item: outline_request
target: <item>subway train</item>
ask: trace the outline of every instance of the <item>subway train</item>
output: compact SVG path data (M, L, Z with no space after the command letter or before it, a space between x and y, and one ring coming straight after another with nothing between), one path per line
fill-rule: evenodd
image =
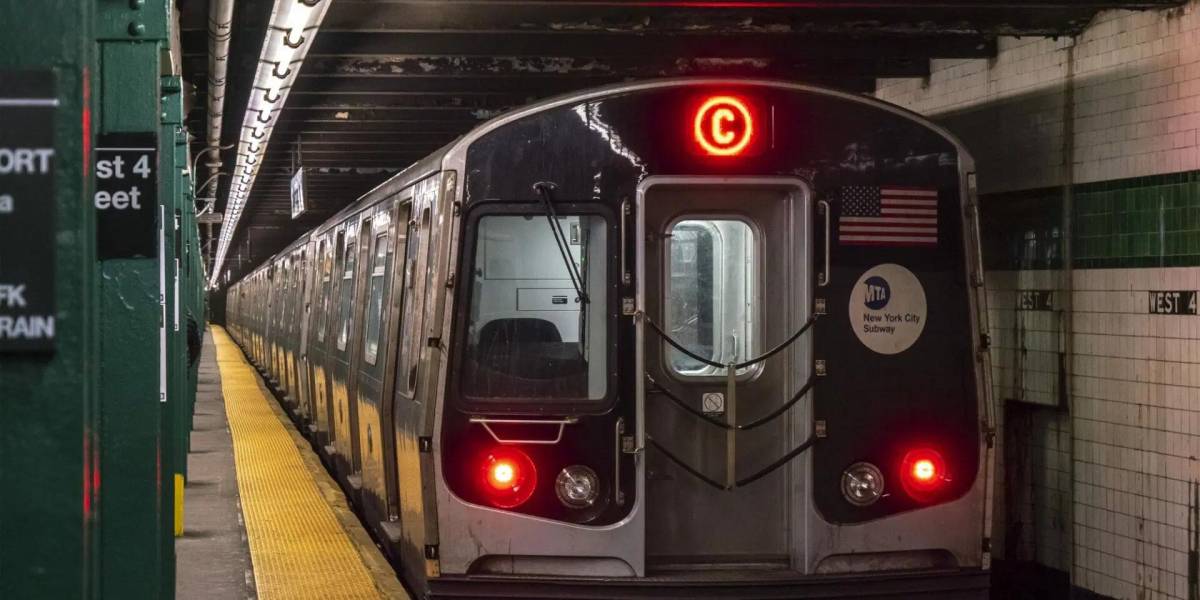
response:
M378 186L227 289L227 327L312 443L410 589L422 597L775 597L988 597L993 439L984 297L972 158L955 137L920 116L865 96L787 82L716 77L632 82L553 98L494 118Z

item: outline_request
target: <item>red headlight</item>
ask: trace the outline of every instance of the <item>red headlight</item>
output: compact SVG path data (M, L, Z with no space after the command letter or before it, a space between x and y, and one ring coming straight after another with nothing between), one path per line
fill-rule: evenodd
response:
M913 498L919 500L926 500L949 480L947 476L946 464L940 453L932 449L926 448L911 450L905 456L901 465L901 479L905 490Z
M535 465L527 454L515 448L499 447L484 455L481 472L481 487L491 503L499 508L512 508L524 503L531 497L536 486L537 475Z

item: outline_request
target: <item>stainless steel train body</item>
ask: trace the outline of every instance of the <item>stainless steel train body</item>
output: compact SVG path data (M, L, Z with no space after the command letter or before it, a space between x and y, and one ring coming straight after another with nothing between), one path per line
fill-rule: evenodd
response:
M663 596L798 597L807 594L985 597L987 584L991 453L985 328L971 157L947 132L913 114L865 97L783 82L691 78L626 84L553 99L494 119L387 181L229 288L229 330L274 385L410 586L428 596Z

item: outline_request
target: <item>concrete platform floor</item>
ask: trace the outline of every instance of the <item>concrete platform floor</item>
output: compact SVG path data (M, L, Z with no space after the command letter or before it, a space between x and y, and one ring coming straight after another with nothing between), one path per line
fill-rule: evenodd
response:
M408 594L347 503L346 498L234 342L221 328L213 328L205 335L189 461L189 480L185 488L183 536L176 539L176 597L183 600L302 599L408 599Z
M189 480L185 488L184 533L176 542L176 597L180 599L243 600L256 597L251 561L240 504L231 437L227 420L212 334L206 331L199 371L198 389L188 463Z

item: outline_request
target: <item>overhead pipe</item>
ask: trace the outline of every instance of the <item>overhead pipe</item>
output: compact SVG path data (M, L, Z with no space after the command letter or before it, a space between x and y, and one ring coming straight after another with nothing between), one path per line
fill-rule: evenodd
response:
M225 259L267 148L271 132L312 42L320 27L331 0L275 0L265 35L243 120L234 167L229 172L232 181L238 181L228 191L213 267L209 272L210 284L218 284Z
M210 176L214 176L219 171L221 164L219 152L223 119L223 108L225 98L233 14L235 0L210 0L209 5L208 37L209 47L207 133L205 152L213 153L206 164L209 168Z

